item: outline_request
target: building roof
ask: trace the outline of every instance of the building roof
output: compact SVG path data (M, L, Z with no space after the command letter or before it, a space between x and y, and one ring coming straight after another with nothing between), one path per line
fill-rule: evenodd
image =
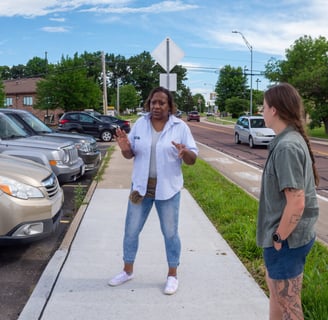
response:
M36 93L36 86L37 82L41 80L43 78L37 77L39 78L28 78L9 80L5 80L3 81L4 87L4 91L6 95L23 94L29 94Z

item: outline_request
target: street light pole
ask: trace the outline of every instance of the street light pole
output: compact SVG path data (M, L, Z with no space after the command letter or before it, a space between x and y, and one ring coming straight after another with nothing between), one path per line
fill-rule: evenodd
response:
M253 49L252 47L245 37L241 32L237 31L232 31L232 33L236 33L240 34L249 50L250 50L251 58L251 68L250 73L251 71L250 78L250 115L252 115L252 111L253 97L252 79L253 75Z

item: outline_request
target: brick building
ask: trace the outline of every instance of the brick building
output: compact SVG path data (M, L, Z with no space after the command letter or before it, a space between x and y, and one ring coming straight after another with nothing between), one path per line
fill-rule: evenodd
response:
M40 120L44 121L48 124L57 124L59 119L58 115L62 114L64 111L61 109L51 110L47 110L33 109L37 99L36 92L37 82L43 79L39 77L37 78L29 78L10 80L3 80L5 96L4 106L7 108L12 108L26 110L32 113L37 116Z

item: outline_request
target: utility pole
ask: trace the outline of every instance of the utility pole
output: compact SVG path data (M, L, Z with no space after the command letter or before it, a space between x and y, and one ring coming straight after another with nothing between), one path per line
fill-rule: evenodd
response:
M250 115L252 115L252 111L253 97L252 79L253 73L253 48L242 33L238 31L232 31L232 33L239 33L242 37L246 45L250 51L251 56L251 60L250 81Z
M107 97L107 77L106 72L105 57L104 53L102 50L101 58L102 62L102 66L103 82L103 114L106 115L107 113L107 104L108 106Z
M121 79L117 78L117 115L121 114L120 113L119 109L120 103L120 83L119 85L120 80Z

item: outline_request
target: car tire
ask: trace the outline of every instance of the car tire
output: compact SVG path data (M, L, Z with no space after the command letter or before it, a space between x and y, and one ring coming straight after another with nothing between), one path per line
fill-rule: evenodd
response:
M249 138L249 146L250 148L254 148L255 147L253 138L251 135Z
M235 144L240 144L241 142L239 138L239 134L237 133L235 133Z
M76 129L72 129L71 128L70 133L81 133Z
M112 132L108 130L104 130L103 132L102 130L101 136L101 140L104 142L108 142L112 141L113 136Z

